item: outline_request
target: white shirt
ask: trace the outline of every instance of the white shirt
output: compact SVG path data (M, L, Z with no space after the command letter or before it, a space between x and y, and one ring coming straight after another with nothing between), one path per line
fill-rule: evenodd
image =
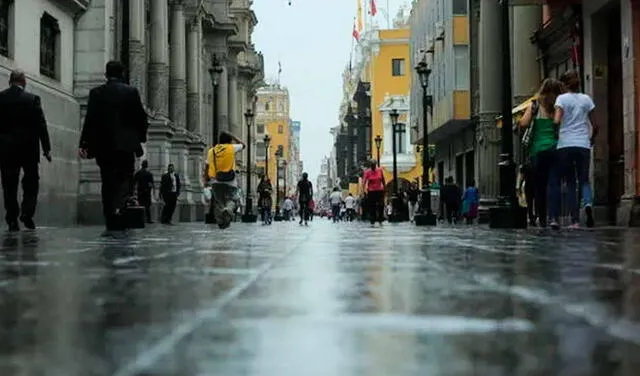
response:
M349 196L345 198L345 205L346 209L354 209L355 207L355 198L351 196Z
M591 135L590 130L589 113L596 107L593 101L588 95L580 93L566 93L557 97L555 105L563 110L563 116L559 131L559 138L557 148L560 149L570 147L577 147L591 149L591 144L590 139Z
M287 199L284 201L283 208L285 210L293 210L294 205L292 200L291 199Z
M330 196L330 201L332 205L340 205L342 201L342 193L338 191L334 191Z
M177 181L175 172L170 174L172 181L172 192L175 193L177 192Z

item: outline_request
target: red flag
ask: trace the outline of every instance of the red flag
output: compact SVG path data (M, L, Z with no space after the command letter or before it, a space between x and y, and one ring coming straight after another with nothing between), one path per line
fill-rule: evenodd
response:
M375 16L377 12L377 9L375 0L370 0L370 12L372 16Z
M354 24L352 34L353 38L355 38L359 43L360 35L360 34L356 27L355 21Z

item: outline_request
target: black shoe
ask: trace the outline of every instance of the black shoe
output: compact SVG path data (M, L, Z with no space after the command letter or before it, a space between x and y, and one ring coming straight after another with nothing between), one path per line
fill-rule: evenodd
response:
M19 225L17 221L10 221L8 222L9 232L16 232L20 231L20 229Z
M22 217L21 220L26 228L30 230L35 230L36 228L36 226L32 218L26 218Z
M585 211L587 218L586 224L588 228L593 228L595 225L595 223L593 215L593 211L591 206L587 206L585 209Z

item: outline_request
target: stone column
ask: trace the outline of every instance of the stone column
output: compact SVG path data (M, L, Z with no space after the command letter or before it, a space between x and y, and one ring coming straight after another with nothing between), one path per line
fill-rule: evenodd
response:
M232 57L233 61L227 66L228 76L228 97L229 129L231 133L239 137L241 134L241 122L239 114L240 108L238 98L238 71L237 64L235 61L235 57Z
M129 19L130 23L129 30L129 68L130 84L138 89L142 98L143 102L146 102L146 62L145 39L145 30L146 26L145 13L145 0L130 0L129 5Z
M200 55L200 42L201 20L196 16L189 24L189 33L187 43L188 68L187 71L187 129L191 132L200 133Z
M531 35L538 29L542 21L542 10L540 5L531 5L527 6L512 6L513 18L512 46L513 52L513 89L514 103L517 104L521 103L536 93L540 83L540 72L539 63L537 59L538 49L530 40Z
M150 27L151 38L149 72L149 105L152 111L162 116L167 116L169 104L168 95L169 90L168 79L168 39L168 5L167 1L162 0L160 1L151 1L151 29Z
M479 46L478 52L479 74L479 123L477 133L477 140L479 188L482 196L483 206L492 204L496 199L499 192L499 171L498 166L500 150L500 131L496 125L496 117L500 115L502 106L502 97L501 92L503 76L508 73L502 66L501 57L502 53L501 38L501 5L496 1L482 1L480 5Z
M217 88L216 99L216 109L219 127L218 125L218 132L226 131L230 131L229 120L229 98L228 100L229 93L228 89L229 85L228 80L228 68L223 63L226 58L221 57L220 59L223 66L223 72L220 74L219 81Z
M186 34L186 30L183 3L182 0L174 0L172 3L170 54L170 116L174 124L178 128L186 128Z

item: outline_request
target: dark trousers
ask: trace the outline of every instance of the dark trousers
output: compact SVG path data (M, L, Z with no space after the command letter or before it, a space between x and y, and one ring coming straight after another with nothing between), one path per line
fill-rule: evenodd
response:
M138 204L145 208L145 216L147 223L151 223L152 222L151 217L151 202L152 202L150 193L139 193L138 198Z
M299 205L300 211L299 213L300 217L300 222L306 221L304 222L308 222L310 216L309 213L310 212L309 205L309 201L299 201Z
M14 159L21 159L14 157L10 158L2 157L0 160L0 172L2 184L6 214L5 218L7 222L16 222L19 216L25 219L32 219L35 213L39 188L39 166L38 162L27 162ZM23 172L22 184L23 194L23 199L21 209L18 202L18 189L20 173L21 169Z
M339 221L340 219L340 209L341 209L340 205L332 205L332 213L333 221L334 223Z
M102 196L103 212L105 219L106 226L108 230L121 230L125 228L122 212L125 207L128 200L133 195L133 179L135 159L133 153L111 153L113 154L97 157L96 161L100 169L102 184L101 192Z
M174 213L177 205L177 194L173 192L169 192L167 193L163 193L164 204L161 216L161 222L166 224L171 222Z
M459 204L457 203L451 202L449 203L445 203L446 213L446 218L449 223L453 223L454 219L456 222L459 216Z
M546 226L548 214L548 187L552 166L557 162L555 149L540 152L531 159L532 163L533 175L532 173L533 180L526 183L527 192L531 186L534 190L535 204L535 211L540 222L541 226ZM529 193L527 193L527 201L528 197Z
M369 191L367 195L368 207L369 219L372 225L376 222L382 223L384 218L384 191Z

